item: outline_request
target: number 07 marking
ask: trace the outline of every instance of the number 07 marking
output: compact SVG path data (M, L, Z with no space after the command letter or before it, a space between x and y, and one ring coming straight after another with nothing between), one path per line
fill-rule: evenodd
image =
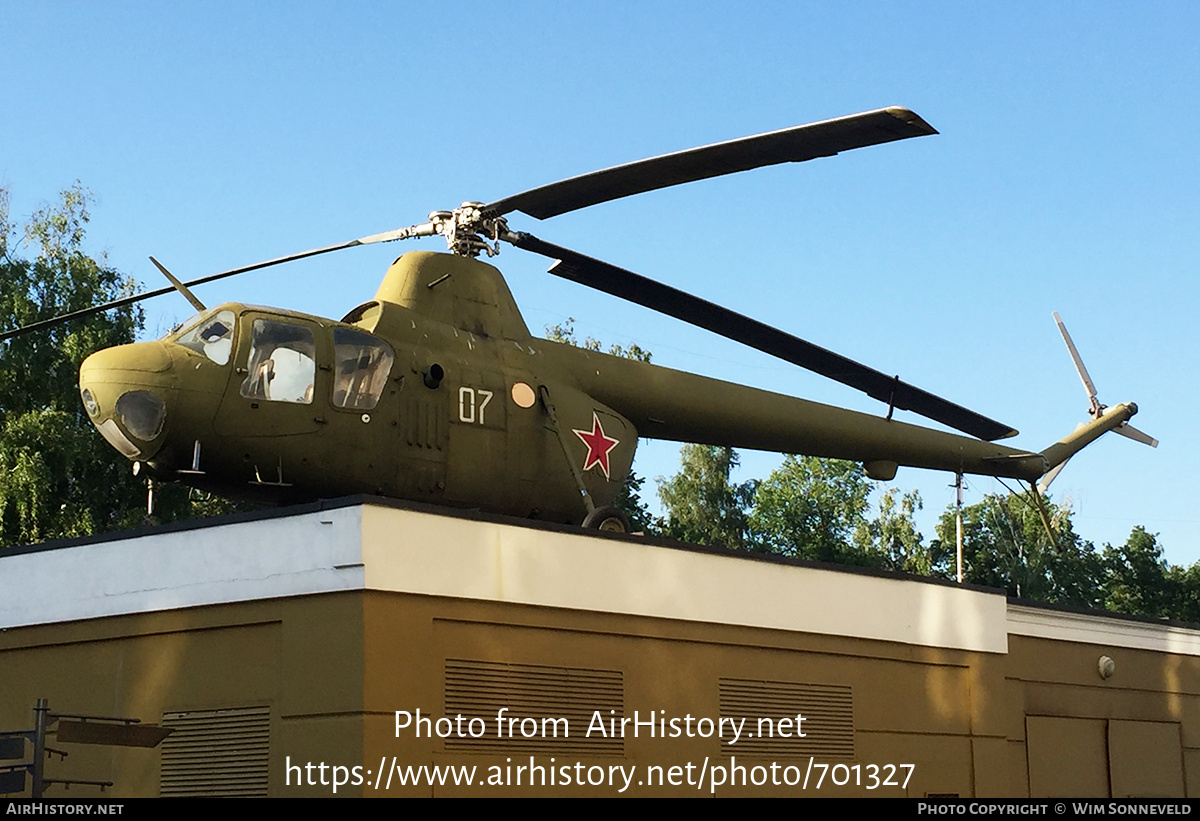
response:
M494 395L492 391L464 386L459 389L458 399L459 405L459 421L471 424L477 423L481 425L485 424L485 410Z

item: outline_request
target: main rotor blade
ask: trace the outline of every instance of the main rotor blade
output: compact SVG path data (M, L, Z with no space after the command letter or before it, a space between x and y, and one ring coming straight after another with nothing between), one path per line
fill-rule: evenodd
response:
M506 237L517 247L558 260L549 272L663 313L752 347L857 389L893 407L912 411L984 440L995 440L1016 435L1015 429L818 346L733 311L635 273L547 242L523 232Z
M559 260L550 267L551 274L595 288L739 342L862 391L892 407L908 410L981 439L1001 439L1017 435L1012 426L1003 424L867 366L751 318L648 278L525 233L511 234L508 239L519 248Z
M179 280L153 256L149 256L150 260L168 280L175 289L180 292L195 309L199 312L207 310L206 306L190 291L184 283Z
M672 153L613 167L549 184L489 203L480 210L492 216L518 211L542 219L623 197L689 182L786 162L798 162L835 155L839 152L937 132L915 113L905 108L891 107Z
M427 226L421 225L372 235L337 244L309 250L233 269L182 283L185 288L288 262L357 246L423 235ZM0 341L53 326L57 324L137 303L149 299L171 293L176 293L177 289L173 286L141 293L70 313L35 322L25 326L0 333Z

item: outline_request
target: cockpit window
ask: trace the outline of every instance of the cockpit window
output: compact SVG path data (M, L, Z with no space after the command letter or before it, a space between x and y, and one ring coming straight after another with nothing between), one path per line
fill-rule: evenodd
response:
M381 340L361 332L342 328L334 328L335 366L333 404L337 407L359 410L369 410L374 408L379 400L393 364L394 356L389 346Z
M240 394L246 398L307 404L312 402L315 373L315 347L313 333L310 328L292 323L263 319L254 319L252 331L251 348L247 364L248 374L241 387Z
M234 323L235 319L232 311L222 310L207 318L202 319L187 330L176 340L178 344L202 354L218 365L226 365L231 355Z
M169 339L179 333L182 329L191 330L192 326L202 321L206 317L206 312L199 312L192 315L182 322L174 325L161 339Z

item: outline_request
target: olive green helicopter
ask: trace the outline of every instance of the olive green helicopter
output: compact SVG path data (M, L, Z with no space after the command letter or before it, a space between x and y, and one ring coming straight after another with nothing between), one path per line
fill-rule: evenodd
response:
M639 437L858 460L872 479L891 479L901 465L1046 483L1071 455L1110 429L1153 444L1128 424L1136 405L1100 406L1091 387L1092 420L1039 453L994 443L1016 434L1015 429L772 327L671 287L509 227L506 216L516 211L542 219L634 194L770 165L831 156L845 150L938 133L910 110L892 107L683 151L578 176L487 203L467 202L452 211L434 211L426 222L182 282L155 261L172 285L0 335L0 339L58 321L178 290L199 312L164 338L97 351L82 364L79 381L84 409L102 436L152 481L179 481L220 495L287 502L362 493L621 531L629 521L611 504L629 473ZM478 258L498 254L502 242L553 259L550 272L699 326L860 390L888 405L886 414L875 416L535 338L530 333L499 270ZM361 245L435 235L445 238L450 253L406 252L389 267L375 297L337 320L236 302L206 308L189 287L281 263ZM938 431L892 419L895 409L909 410L968 435ZM1091 383L1067 338L1086 388Z

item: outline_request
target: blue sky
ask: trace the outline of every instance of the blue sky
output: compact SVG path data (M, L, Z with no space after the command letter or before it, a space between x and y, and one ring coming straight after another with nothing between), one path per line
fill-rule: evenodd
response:
M941 134L655 192L540 222L515 214L511 225L722 303L1016 426L1019 446L1040 450L1085 418L1086 400L1050 316L1057 309L1068 324L1105 403L1138 402L1137 426L1162 440L1156 451L1110 435L1074 459L1051 490L1074 505L1077 532L1096 543L1122 542L1136 523L1160 534L1170 562L1191 564L1200 554L1189 469L1200 457L1187 408L1197 405L1197 164L1198 109L1190 102L1200 76L1200 9L1188 3L460 3L442 7L397 3L45 3L0 3L4 113L0 120L0 178L20 219L77 179L95 192L89 247L144 283L159 286L149 253L185 278L409 224L468 199L489 200L578 173L665 152L889 105L912 107ZM680 323L545 275L544 260L510 248L498 260L532 329L575 317L580 334L651 349L661 364L875 413L886 410L853 391ZM197 289L208 304L234 299L335 317L371 297L389 261L404 249L439 249L438 239L346 251ZM924 532L953 498L950 476L902 469L894 484L924 495ZM677 445L643 443L636 469L653 479L677 469ZM192 312L181 297L169 296L148 304L148 333L156 334ZM767 475L779 457L746 453L742 478ZM989 479L971 478L967 502L1003 488Z

